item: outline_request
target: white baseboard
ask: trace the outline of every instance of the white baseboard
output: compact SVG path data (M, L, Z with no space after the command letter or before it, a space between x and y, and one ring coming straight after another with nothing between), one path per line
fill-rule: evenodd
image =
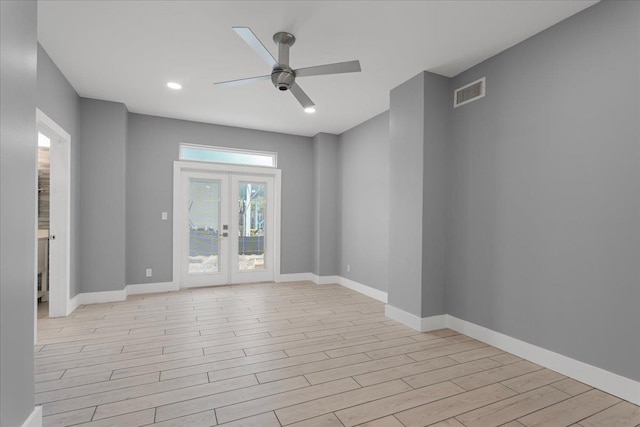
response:
M446 327L446 315L438 315L425 318L421 318L396 307L387 304L385 307L385 315L390 318L420 332L424 332L432 330L441 329Z
M279 283L282 282L289 282L314 281L313 278L314 275L311 273L292 273L290 274L280 274L275 278L275 282Z
M160 283L131 284L126 286L127 295L141 294L154 293L174 291L178 291L180 289L179 284L172 282L162 282Z
M336 275L326 276L319 276L312 273L312 281L317 284L321 285L332 284L338 284L342 285L342 280L346 280L340 276Z
M83 305L100 303L104 303L122 301L126 299L127 294L126 289L121 290L94 292L81 293L77 294L75 298L78 298L79 305Z
M338 284L347 288L368 296L384 303L387 303L388 293L363 284L343 277L338 275L325 276L321 276L311 273L296 273L294 274L282 274L277 278L276 282L287 282L310 281L316 284L322 285L331 284Z
M78 294L70 300L68 305L69 309L68 315L72 313L78 306L82 305L123 301L130 295L153 293L176 291L180 290L179 284L174 282L162 282L158 283L132 284L126 286L124 290L81 293ZM296 274L286 274L278 276L279 282L310 281L314 281L312 273L298 273Z
M67 305L67 316L71 314L76 309L81 305L80 301L81 299L80 294L76 294L73 298L72 297Z
M70 300L68 306L70 315L79 305L124 301L128 295L176 291L180 289L179 284L172 282L163 282L159 283L133 284L125 286L125 289L117 291L108 291L84 293L80 293ZM353 290L383 302L387 303L387 293L340 276L320 276L310 273L296 273L292 274L282 274L277 277L277 282L288 282L311 281L317 284L327 284L336 283Z
M22 426L23 427L42 427L43 423L42 418L42 407L40 406L36 406L30 415L25 421Z
M385 315L390 318L421 332L445 328L446 327L528 360L638 405L640 405L640 382L619 375L503 334L450 315L440 315L422 318L387 304L385 308ZM81 304L88 304L119 301L125 300L128 294L139 294L172 291L179 290L179 286L171 282L146 284L128 285L123 291L110 291L77 294L69 303L70 313ZM340 276L320 276L310 273L297 273L295 274L283 274L278 277L278 282L312 281L317 284L338 284L383 302L387 303L387 293ZM37 407L27 421L39 417L39 424L26 424L22 427L42 426L42 414L41 407Z
M421 332L445 328L449 328L468 336L572 378L640 406L640 382L619 375L526 342L455 317L450 315L439 315L425 318L421 318L405 311L387 304L385 308L385 315L390 318Z
M179 285L172 282L162 282L160 283L152 283L127 285L124 290L79 293L68 302L69 315L80 305L125 301L128 295L166 292L179 290Z
M568 357L543 348L452 316L446 315L446 327L538 364L572 378L638 405L640 405L640 382L636 381Z
M388 301L388 293L354 281L340 276L333 276L339 279L338 283L343 286L347 288L355 291L375 299L382 302L386 304Z

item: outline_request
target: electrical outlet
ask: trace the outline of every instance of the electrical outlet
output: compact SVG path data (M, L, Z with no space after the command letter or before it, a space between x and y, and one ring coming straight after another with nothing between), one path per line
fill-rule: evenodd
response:
M347 272L349 272L351 271L351 266L349 264L346 266Z
M168 218L168 213L166 212L162 212L161 217L161 219L166 221Z
M150 268L146 269L146 277L152 277L152 270L153 269Z

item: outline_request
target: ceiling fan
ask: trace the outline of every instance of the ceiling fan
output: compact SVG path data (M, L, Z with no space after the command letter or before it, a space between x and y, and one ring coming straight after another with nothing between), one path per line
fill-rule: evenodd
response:
M249 27L233 27L234 31L266 62L273 68L271 74L222 82L214 83L215 86L233 86L270 79L277 89L281 91L290 91L307 112L315 112L315 104L296 82L296 78L321 75L356 72L360 72L361 68L358 60L302 68L294 70L289 66L289 49L295 42L295 36L287 32L278 32L272 37L278 48L278 61L274 58Z

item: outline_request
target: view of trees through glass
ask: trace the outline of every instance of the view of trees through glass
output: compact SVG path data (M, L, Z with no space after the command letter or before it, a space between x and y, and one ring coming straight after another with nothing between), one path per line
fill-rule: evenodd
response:
M264 183L248 182L239 182L238 187L238 226L239 234L238 239L239 270L246 270L261 269L265 268L264 261L265 237L265 214L267 201L265 194L266 185Z

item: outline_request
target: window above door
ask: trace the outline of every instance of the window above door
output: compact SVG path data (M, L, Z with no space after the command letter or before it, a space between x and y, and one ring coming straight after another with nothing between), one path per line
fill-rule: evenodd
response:
M181 143L179 151L179 159L182 160L241 165L277 168L277 153L237 149Z

